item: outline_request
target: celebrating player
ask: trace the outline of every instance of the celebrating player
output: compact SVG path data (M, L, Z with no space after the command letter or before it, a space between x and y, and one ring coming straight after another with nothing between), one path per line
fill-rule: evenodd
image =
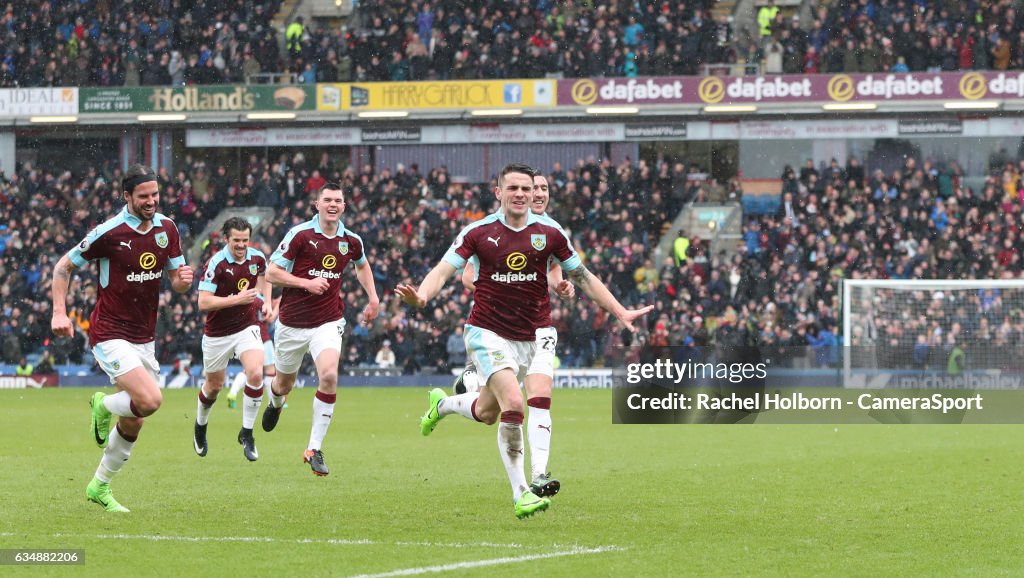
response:
M243 218L233 217L225 221L222 230L226 243L224 248L212 256L206 265L199 285L198 304L200 310L207 312L203 341L203 356L206 379L198 394L197 416L194 428L194 449L200 457L208 453L207 428L209 415L225 380L227 366L231 358L237 357L241 360L246 381L242 415L242 427L237 438L247 460L256 461L258 457L252 430L262 401L264 353L257 315L270 316L273 309L270 297L270 288L265 278L267 264L265 256L260 250L249 247L251 224Z
M454 403L452 408L445 407L446 394L438 388L430 392L430 407L421 420L421 433L428 436L445 414L456 413L485 422L501 417L498 432L498 449L511 485L516 517L523 518L550 507L550 498L537 496L530 490L525 478L523 454L523 397L519 387L520 377L543 369L530 367L536 360L537 330L549 326L547 273L549 258L554 257L575 282L600 305L610 311L631 330L633 320L653 309L626 310L582 264L561 227L552 221L546 222L532 213L530 207L533 197L533 170L523 165L513 164L503 168L498 180L501 210L464 228L440 263L430 272L418 288L401 283L395 291L409 305L421 308L438 294L446 281L473 255L479 256L480 266L474 304L466 326L465 338L468 352L486 384L475 404Z
M277 375L272 383L270 399L262 418L262 428L269 433L276 427L287 395L293 388L302 360L308 349L315 362L319 383L313 406L313 422L308 446L304 453L304 460L318 477L330 474L321 450L334 410L340 355L345 322L343 316L344 302L340 294L342 272L349 262L355 262L357 280L370 298L363 312L363 321L367 323L378 317L379 301L361 238L341 225L341 216L345 208L343 193L339 184L328 182L318 189L316 203L317 215L310 221L293 227L272 255L267 276L271 283L283 287L275 340Z
M129 512L111 495L110 482L130 456L146 416L157 411L162 402L154 344L159 297L164 270L168 271L172 288L179 293L188 292L193 280L193 272L183 259L176 225L157 211L159 191L156 175L150 167L135 165L128 169L122 182L122 193L127 204L120 213L97 227L56 263L52 286L53 315L50 327L57 336L70 336L74 328L67 314L66 299L73 271L93 260L99 261L99 291L97 303L90 317L89 343L96 360L118 390L115 394L94 393L91 400L90 432L98 446L105 449L94 477L86 489L86 497L111 512ZM112 414L119 417L115 429L109 429Z
M531 472L530 490L539 497L555 496L559 491L562 484L547 471L552 431L552 423L550 411L553 375L542 370L553 366L558 337L557 332L553 326L537 330L537 346L535 358L523 382L526 390L528 411L527 422L527 440L529 448ZM456 380L453 390L456 395L465 394L463 398L447 400L443 406L451 413L453 407L468 404L470 408L479 396L479 378L471 357L465 369ZM534 186L531 210L535 215L545 217L550 198L548 179L537 173L533 178ZM548 266L548 283L564 299L570 299L575 295L574 286L563 278L562 271L556 260L551 259ZM474 255L466 265L462 277L463 285L474 291L479 267L478 258Z

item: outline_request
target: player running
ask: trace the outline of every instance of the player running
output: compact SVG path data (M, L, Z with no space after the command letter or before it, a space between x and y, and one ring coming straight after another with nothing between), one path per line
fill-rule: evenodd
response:
M440 263L430 272L418 288L405 284L398 285L394 291L409 305L421 308L438 294L446 281L475 254L480 258L480 271L473 308L466 324L465 338L468 352L486 383L474 405L454 403L452 408L447 407L445 393L439 389L431 390L429 411L421 418L421 434L429 435L443 416L450 412L491 423L500 417L497 439L499 452L512 488L515 515L522 519L550 507L550 498L537 496L530 490L525 478L523 432L523 397L518 383L536 361L536 331L551 324L544 312L548 309L547 269L549 259L554 257L575 282L600 305L610 311L631 330L633 321L653 309L628 310L621 306L602 283L584 267L560 225L545 222L530 211L533 198L533 170L524 165L512 164L502 170L498 182L501 210L464 228Z
M321 448L334 412L340 355L345 322L343 316L344 302L340 294L342 272L350 261L355 264L357 279L370 299L363 312L364 323L369 323L378 316L379 301L361 237L342 226L341 219L345 204L341 187L335 183L326 183L319 189L315 203L317 214L312 220L292 228L272 255L267 277L272 284L283 287L275 340L277 374L271 387L270 399L262 418L262 428L269 433L276 427L287 395L293 388L303 358L308 349L316 365L319 383L314 401L311 435L303 457L317 476L329 475Z
M206 456L208 451L207 428L210 413L224 384L228 362L235 356L241 361L246 381L242 415L242 427L237 438L247 460L256 462L258 455L253 435L253 427L262 401L264 352L257 315L270 316L273 308L270 298L270 287L265 278L267 263L265 255L259 250L249 246L252 225L243 218L233 217L224 222L222 232L226 242L225 247L209 259L199 284L198 305L200 310L207 312L204 334L202 341L205 381L198 394L197 418L194 427L194 449L199 456Z
M547 471L552 431L552 421L550 411L553 380L554 359L558 338L556 329L552 326L537 330L537 351L534 363L529 369L523 383L526 390L528 411L527 422L527 440L529 448L531 472L530 490L539 497L555 496L560 490L562 484ZM446 402L446 407L455 407L451 404L473 404L479 396L479 378L471 357L465 369L456 380L453 389L455 395L466 394L465 398ZM531 210L535 215L545 217L550 198L548 178L536 173L533 178L534 186ZM562 270L555 259L550 259L547 273L549 287L554 287L561 298L570 299L575 296L574 285L563 279ZM463 284L473 292L480 261L474 255L466 265L462 277ZM549 367L553 368L550 374L541 369Z
M95 393L91 399L90 433L98 446L105 449L100 464L86 490L86 498L101 505L109 512L129 512L111 495L110 482L129 458L146 417L156 412L162 402L154 343L159 298L164 271L168 272L172 288L179 293L187 292L192 286L193 272L182 256L177 228L171 220L157 212L159 189L155 172L148 166L132 165L122 179L122 192L126 205L120 213L98 226L57 262L52 283L53 314L50 326L56 336L71 336L73 329L67 311L66 299L73 271L91 261L99 261L99 290L97 303L90 317L89 343L96 360L118 390L113 394ZM112 431L109 426L113 415L120 417Z

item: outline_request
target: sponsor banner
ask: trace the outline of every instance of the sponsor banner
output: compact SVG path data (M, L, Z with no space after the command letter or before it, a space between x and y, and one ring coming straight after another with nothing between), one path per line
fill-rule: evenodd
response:
M904 135L914 135L959 134L963 134L963 123L959 120L899 120L898 125L898 133Z
M555 104L556 80L498 80L381 83L321 84L317 86L316 109L323 111L366 110L400 110L549 107Z
M258 129L189 129L186 133L186 147L250 147L273 146L353 145L361 143L360 129L356 128L280 128Z
M624 135L627 140L656 140L680 138L685 138L687 135L687 123L626 123L624 131Z
M314 88L310 86L278 86L247 85L243 86L196 86L181 88L158 87L104 88L79 88L78 113L172 113L195 112L235 112L312 110L314 106Z
M44 115L76 115L79 110L79 88L15 88L13 89L0 89L0 118L9 117Z
M54 387L59 386L60 379L58 374L52 374L34 375L29 377L5 375L0 375L0 389L22 389L31 388ZM109 378L106 383L109 385Z
M830 102L888 102L934 100L1024 99L1024 72L971 72L949 73L916 73L894 74L885 73L818 75L785 75L730 77L685 77L568 79L557 81L557 101L559 106L662 104L736 104Z
M739 126L739 140L782 140L805 139L856 138L875 138L894 137L898 135L897 121L893 119L843 120L772 121L740 121Z
M572 123L568 124L508 124L423 126L422 131L422 144L488 144L544 142L599 142L624 140L624 125L620 123L603 123L583 124Z
M611 369L597 369L582 368L578 369L560 369L554 372L554 380L553 387L558 388L587 389L610 389L613 385L613 373Z
M422 133L420 128L392 128L390 129L361 129L361 139L363 143L402 142L420 142L422 138Z

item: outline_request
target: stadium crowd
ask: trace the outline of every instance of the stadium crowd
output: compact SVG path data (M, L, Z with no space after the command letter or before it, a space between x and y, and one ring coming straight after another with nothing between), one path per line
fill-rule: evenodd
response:
M553 303L552 320L562 337L559 352L565 367L616 363L634 338L654 345L757 344L763 347L816 347L820 365L835 364L841 278L948 279L1019 277L1023 268L1018 222L1024 197L1024 162L998 167L977 192L961 185L962 173L955 163L940 165L910 159L891 173L867 169L856 160L817 167L811 162L783 174L783 197L776 214L747 215L742 242L732 256L709 254L708 244L687 230L688 249L652 263L652 249L685 201L735 201L743 192L690 178L684 165L581 161L573 168L551 167L552 216L565 225L586 264L603 279L625 305L655 304L638 337L615 329L605 314L584 299ZM260 233L256 244L269 254L288 228L311 217L308 196L329 178L343 184L349 205L343 222L363 237L382 301L380 318L364 328L355 317L362 308L353 276L344 277L349 321L344 364L373 365L386 340L389 350L382 356L407 372L442 371L465 361L460 330L473 298L458 282L450 282L432 308L413 312L391 294L395 284L422 278L462 227L495 209L491 184L453 184L443 166L421 173L416 165L382 170L336 166L329 155L310 163L300 153L270 160L253 155L239 181L191 156L172 172L160 171L163 212L177 221L186 251L211 219L224 207L258 205L276 208L277 219ZM49 284L54 262L94 226L120 210L119 169L103 166L80 175L25 166L0 180L0 292L4 306L0 335L5 362L16 363L22 355L48 350L53 364L82 363L89 315L96 297L95 273L84 269L73 282L68 306L79 330L71 340L53 338L49 330ZM186 355L199 362L202 322L193 293L181 296L166 290L160 312L158 360L169 364ZM1024 320L994 317L1012 312L979 298L966 305L971 322L960 325L987 339L1024 340ZM935 330L906 320L854 336L861 343L881 343L880 334L912 348L922 334L933 341ZM215 235L206 248L204 259L221 244Z
M730 16L711 17L709 0L678 3L656 0L628 4L607 0L553 2L549 0L443 0L419 2L361 1L348 25L338 27L295 19L287 26L282 40L270 23L281 2L212 0L127 2L53 2L49 0L14 0L0 17L0 86L129 86L240 83L258 73L291 73L298 82L381 81L563 77L625 77L704 74L704 64L755 63L766 73L896 72L1024 69L1024 20L1012 2L991 0L963 3L938 3L904 0L837 0L820 4L809 22L769 2L760 7L753 30L734 30Z

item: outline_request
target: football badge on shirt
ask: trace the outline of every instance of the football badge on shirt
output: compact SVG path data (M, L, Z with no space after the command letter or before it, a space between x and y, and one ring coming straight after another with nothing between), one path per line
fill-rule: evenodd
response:
M166 248L169 242L168 237L166 232L161 232L155 235L155 241L159 248Z
M339 251L341 255L347 255L349 251L349 243L344 241L339 241Z
M258 271L258 268L256 264L250 264L249 267L249 271L251 275L257 275Z
M542 234L531 234L531 244L533 248L539 251L546 248L546 235Z

